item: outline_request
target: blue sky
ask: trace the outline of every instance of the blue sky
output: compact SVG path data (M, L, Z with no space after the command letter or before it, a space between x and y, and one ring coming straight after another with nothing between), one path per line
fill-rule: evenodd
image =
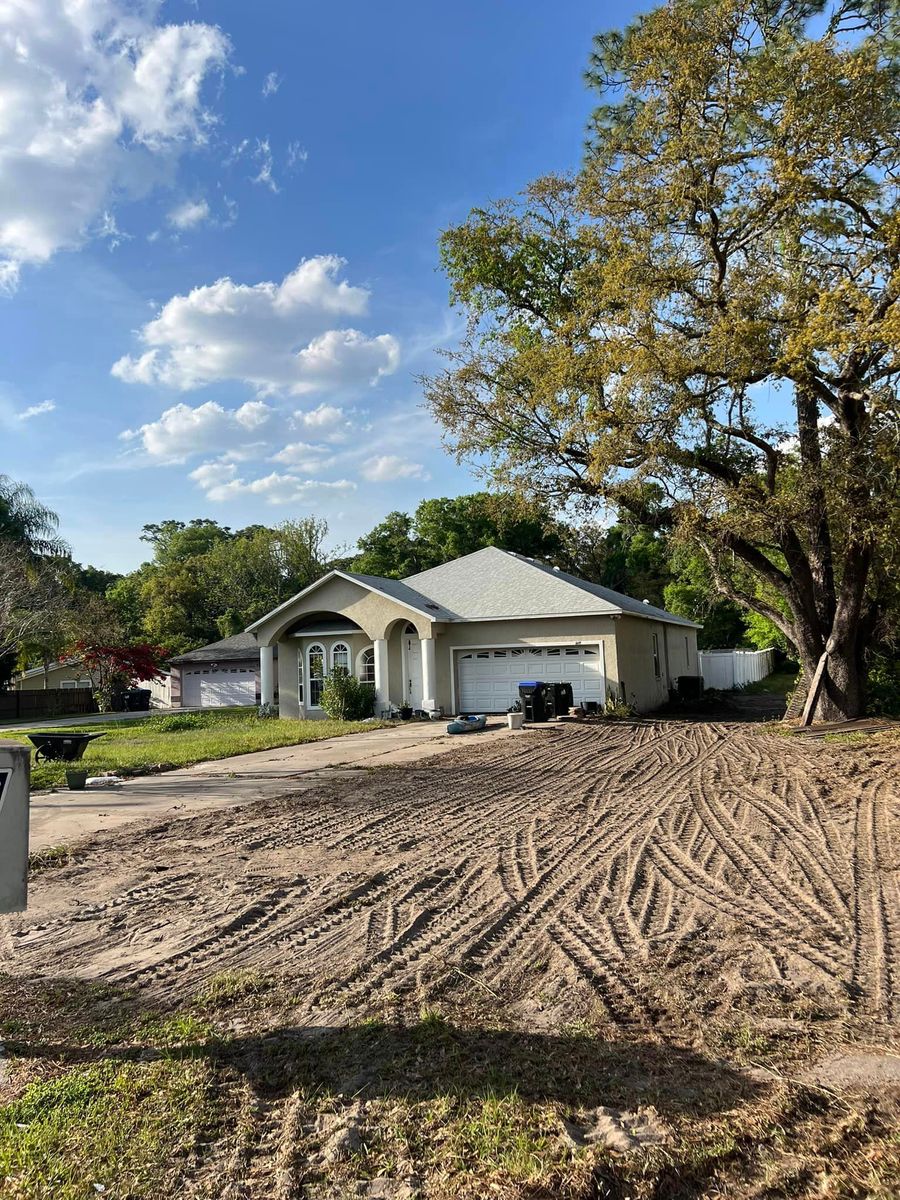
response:
M460 330L437 265L437 235L474 205L514 193L539 173L577 167L592 99L581 79L595 31L628 22L637 6L566 0L460 0L444 5L393 0L315 4L302 0L202 0L137 6L125 0L20 0L0 17L0 212L0 430L6 450L2 471L27 481L56 512L77 560L127 570L147 555L138 535L144 522L209 515L233 527L316 514L328 519L332 544L349 544L393 508L412 509L422 497L471 491L473 479L441 451L438 432L423 410L415 376L436 368L435 348L453 345Z

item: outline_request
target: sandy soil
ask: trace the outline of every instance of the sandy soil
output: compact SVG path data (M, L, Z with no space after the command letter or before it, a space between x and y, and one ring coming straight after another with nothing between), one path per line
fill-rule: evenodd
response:
M885 1024L897 1019L900 963L900 855L896 748L875 752L787 740L737 725L649 721L596 727L550 727L452 753L414 767L361 771L280 800L96 837L81 846L75 862L35 878L28 915L7 919L0 947L3 971L89 978L140 986L159 999L178 1003L223 969L252 968L307 980L300 992L310 1024L366 1011L375 996L402 994L426 978L455 974L503 994L533 1029L557 1025L585 1004L602 1005L610 1024L666 1034L697 1027L726 1007L781 1021L795 1009L825 1018L854 1014Z

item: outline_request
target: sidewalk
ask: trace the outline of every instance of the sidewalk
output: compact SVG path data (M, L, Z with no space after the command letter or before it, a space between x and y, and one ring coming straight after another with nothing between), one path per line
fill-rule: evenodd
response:
M410 764L460 747L507 735L509 730L498 722L479 734L448 736L444 722L410 724L215 760L191 767L133 779L116 788L71 792L39 793L32 796L30 811L30 845L32 850L73 843L97 832L112 830L134 821L189 816L206 809L233 807L299 790L310 790L323 773L380 766Z

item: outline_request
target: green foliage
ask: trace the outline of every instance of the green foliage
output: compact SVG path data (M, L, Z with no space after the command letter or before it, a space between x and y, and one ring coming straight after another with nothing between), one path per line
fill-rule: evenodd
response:
M69 546L57 535L58 515L38 501L33 491L27 484L15 481L5 474L0 474L0 539L20 545L32 555L47 556L67 556Z
M358 540L359 554L351 561L351 570L391 578L400 578L426 570L491 545L551 562L558 561L563 543L563 529L546 506L526 504L516 495L480 492L453 498L423 499L412 516L395 510L371 531Z
M772 621L758 613L748 612L745 617L746 630L744 639L745 643L758 650L762 650L774 647L786 655L796 653L784 633L774 625Z
M870 656L868 680L868 710L871 714L895 717L900 716L900 656L894 651L884 649L872 652Z
M313 582L325 569L323 545L328 525L315 518L307 518L273 527L253 526L235 532L203 518L189 522L169 521L145 527L144 539L154 546L154 559L110 586L108 600L134 640L149 639L164 644L177 654L234 634Z
M167 520L157 524L148 524L143 527L141 540L150 543L154 550L154 561L161 566L170 566L175 563L187 561L205 554L215 546L231 538L232 534L230 528L220 526L218 522L204 518L196 518L187 523L175 520Z
M361 720L371 717L374 712L375 694L373 686L359 680L344 668L337 668L325 678L322 688L320 703L325 712L334 720L347 721Z
M636 716L636 711L631 704L620 698L611 695L608 696L603 709L603 714L605 718L613 720L625 720L630 719Z
M413 517L395 510L358 541L358 554L350 563L351 568L354 572L390 578L401 578L418 572L433 564L424 556L416 542Z
M204 728L208 723L202 714L183 713L161 717L153 718L154 728L163 733L175 733Z

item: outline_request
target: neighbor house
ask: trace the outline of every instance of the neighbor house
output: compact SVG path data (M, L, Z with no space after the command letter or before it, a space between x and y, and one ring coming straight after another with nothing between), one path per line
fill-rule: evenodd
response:
M11 682L12 688L16 690L84 689L91 690L95 686L80 661L67 661L65 662L52 662L45 666L32 668L21 672L14 676Z
M623 698L641 712L662 706L678 676L699 674L696 623L514 553L490 547L399 581L335 569L249 627L260 645L261 700L273 700L276 682L274 655L277 646L277 683L282 717L323 716L320 700L324 678L341 667L375 687L377 714L402 704L432 712L503 712L516 700L520 680L571 681L576 703Z
M243 632L175 657L170 661L171 681L171 705L175 707L196 708L236 706L251 706L260 703L260 649L256 638L249 632Z

